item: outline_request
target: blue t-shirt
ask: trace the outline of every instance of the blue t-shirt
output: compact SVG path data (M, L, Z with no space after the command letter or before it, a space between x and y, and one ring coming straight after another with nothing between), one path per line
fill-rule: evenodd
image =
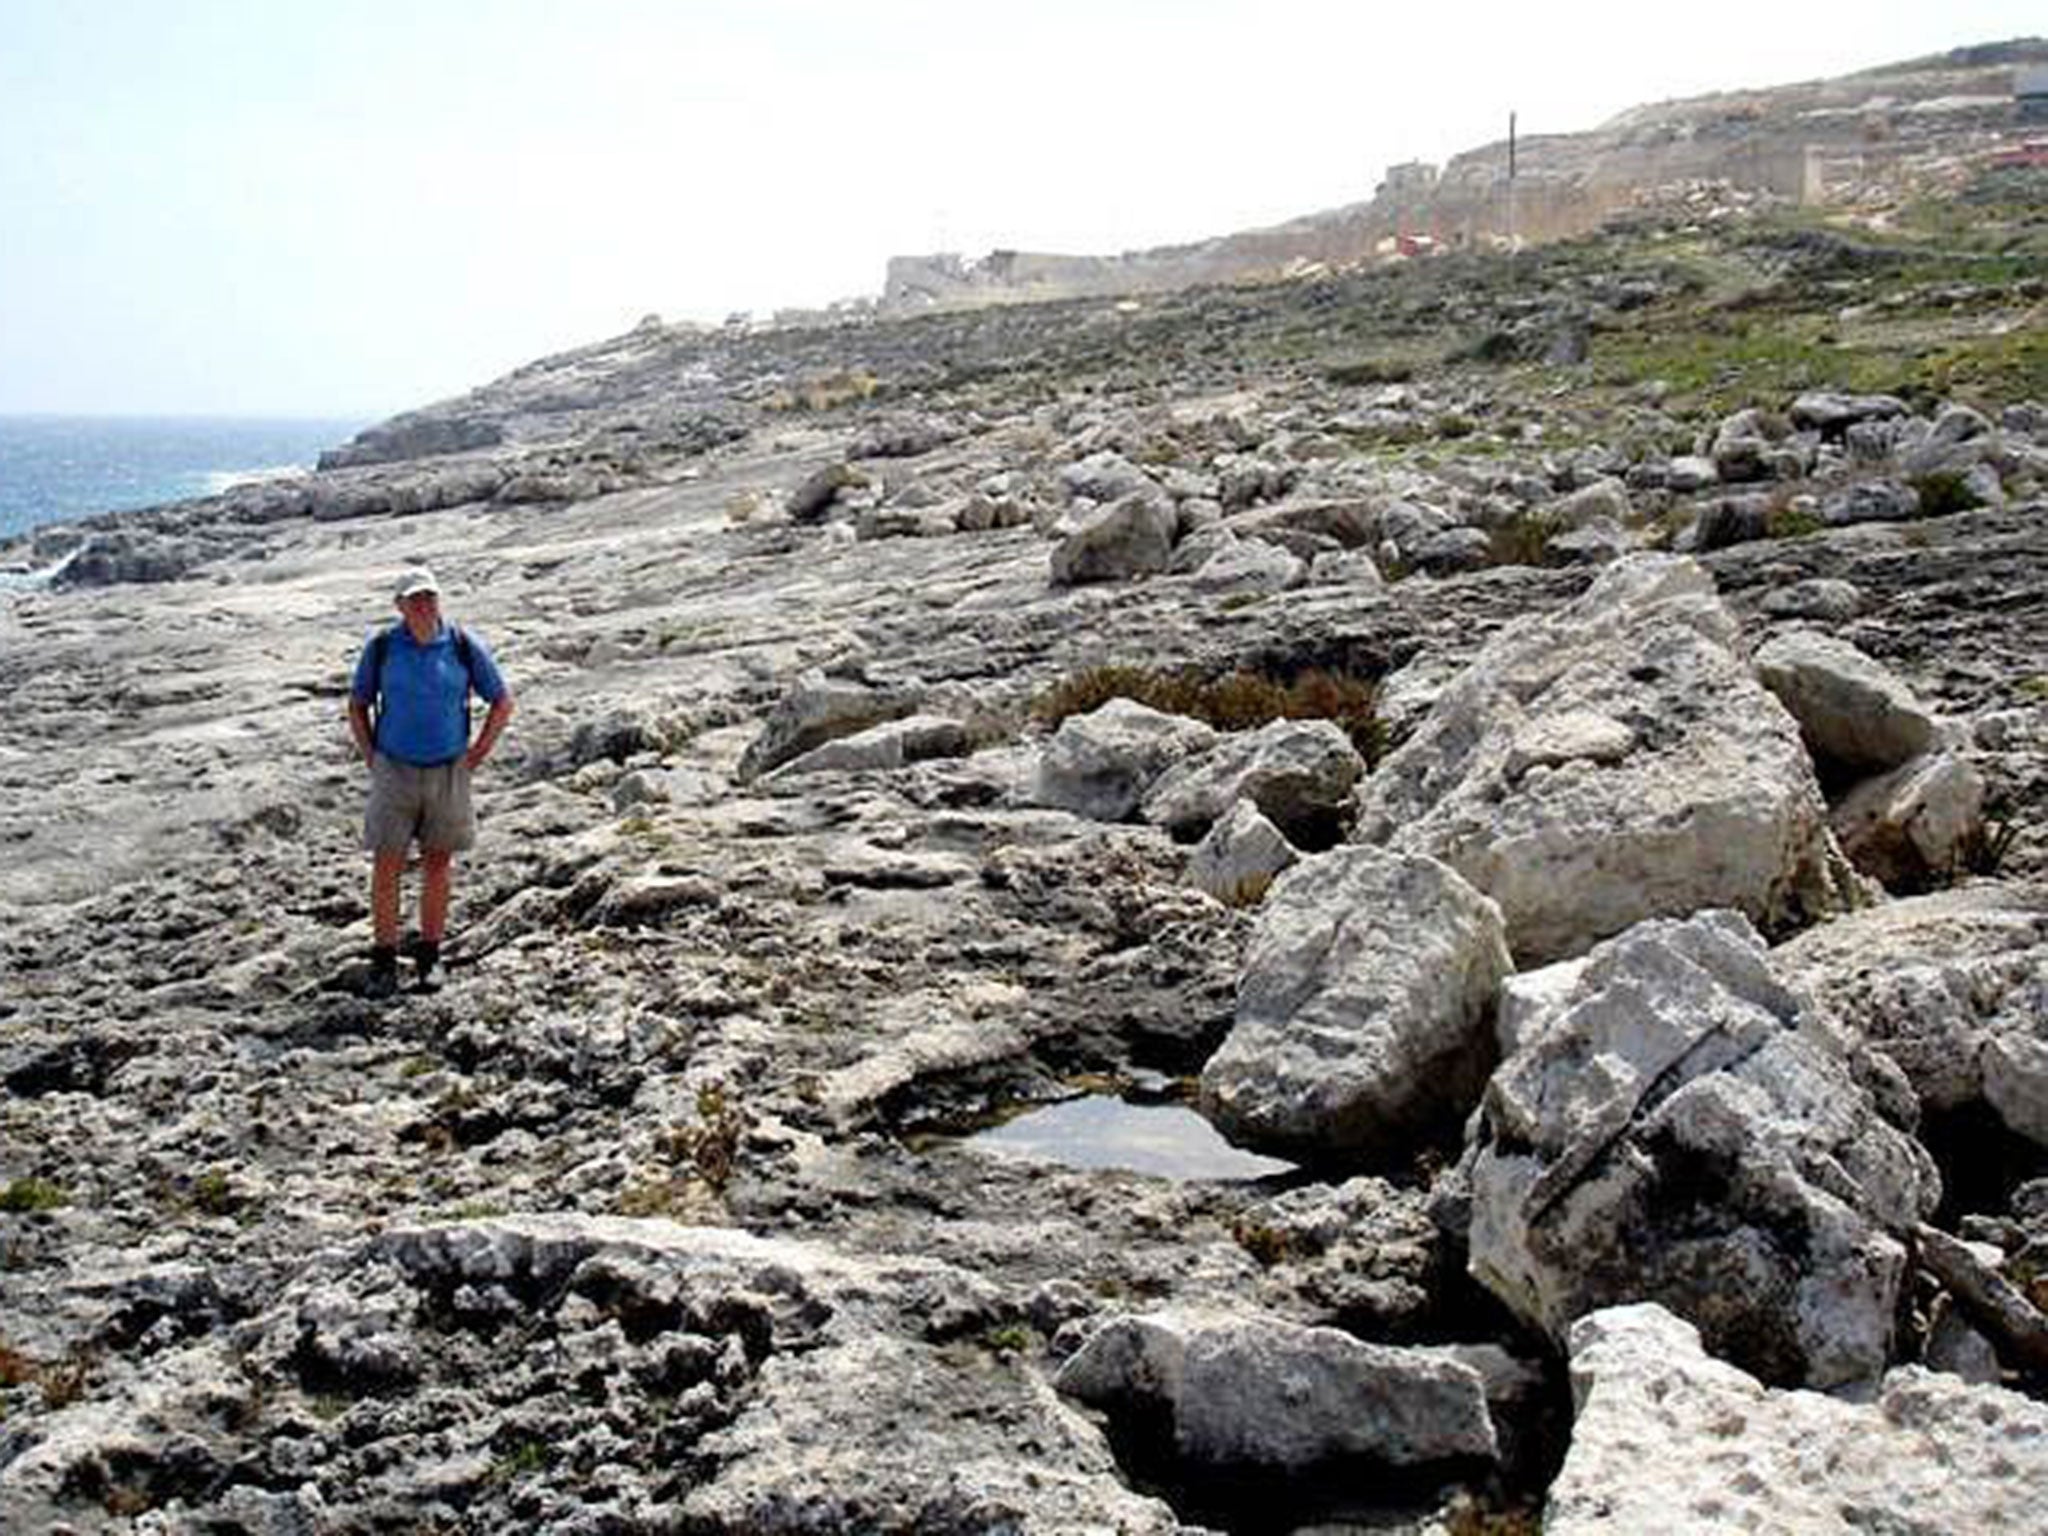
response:
M356 666L352 686L354 700L377 711L375 748L387 757L418 766L442 765L461 756L468 746L469 731L468 694L471 688L491 704L505 696L507 688L488 646L474 631L464 631L472 665L466 670L455 644L453 627L444 622L436 636L425 645L418 644L402 621L384 632L381 678L372 675L372 660L378 648L375 635L366 644Z

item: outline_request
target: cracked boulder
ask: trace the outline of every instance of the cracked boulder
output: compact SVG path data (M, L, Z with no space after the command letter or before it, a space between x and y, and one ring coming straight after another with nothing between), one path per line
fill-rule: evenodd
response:
M1610 565L1578 601L1500 632L1441 694L1415 733L1364 783L1354 840L1439 859L1500 905L1516 958L1525 965L1574 955L1643 919L1731 906L1768 931L1788 930L1845 904L1854 878L1830 840L1823 798L1794 720L1757 683L1736 647L1736 622L1697 563L1669 556L1638 556Z
M1928 1153L1882 1113L1834 1030L1774 975L1761 939L1736 913L1646 923L1594 950L1574 977L1516 1022L1521 1043L1490 1082L1467 1158L1471 1189L1470 1271L1515 1312L1561 1341L1574 1318L1601 1307L1654 1300L1696 1325L1711 1351L1772 1383L1830 1388L1874 1382L1888 1362L1908 1256L1892 1232L1929 1214L1940 1195Z

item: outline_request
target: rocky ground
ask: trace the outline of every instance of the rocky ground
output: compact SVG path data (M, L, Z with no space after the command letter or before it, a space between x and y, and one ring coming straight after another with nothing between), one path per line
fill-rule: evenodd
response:
M701 334L649 326L365 433L316 477L34 536L0 558L0 1362L0 1525L19 1530L905 1532L2027 1529L2048 1493L2048 1168L2048 428L2038 204L1992 180L1974 200L1868 232L1677 213L1511 262L1456 259L1274 287L814 330ZM503 661L520 711L481 784L484 840L462 867L448 985L381 1005L359 996L368 924L343 689L399 566L422 559ZM1178 1179L1004 1159L962 1139L997 1116L1083 1093L1184 1104L1298 1171L1260 1181Z

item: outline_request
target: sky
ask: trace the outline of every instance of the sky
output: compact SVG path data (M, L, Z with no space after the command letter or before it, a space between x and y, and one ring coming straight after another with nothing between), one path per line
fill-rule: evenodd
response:
M2048 33L2040 0L1865 0L1857 5L1741 0L1683 9L1632 3L1252 0L228 0L0 0L0 413L221 414L375 418L460 393L546 354L620 333L648 314L705 321L879 293L890 254L1003 249L1103 253L1194 240L1370 198L1387 164L1450 155L1503 137L1510 109L1524 133L1580 131L1641 102L1834 75L1971 43Z

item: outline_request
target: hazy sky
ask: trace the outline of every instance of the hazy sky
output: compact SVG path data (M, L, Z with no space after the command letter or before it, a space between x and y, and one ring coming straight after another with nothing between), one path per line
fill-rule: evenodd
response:
M1527 133L1580 130L1642 101L1840 73L1959 45L2048 31L2040 0L1733 1L1683 8L1634 3L1248 0L389 0L0 0L0 411L383 415L468 389L535 357L623 331L646 313L701 319L878 292L891 253L996 248L1105 252L1200 238L1368 198L1387 163L1449 154L1503 136L1510 107Z

